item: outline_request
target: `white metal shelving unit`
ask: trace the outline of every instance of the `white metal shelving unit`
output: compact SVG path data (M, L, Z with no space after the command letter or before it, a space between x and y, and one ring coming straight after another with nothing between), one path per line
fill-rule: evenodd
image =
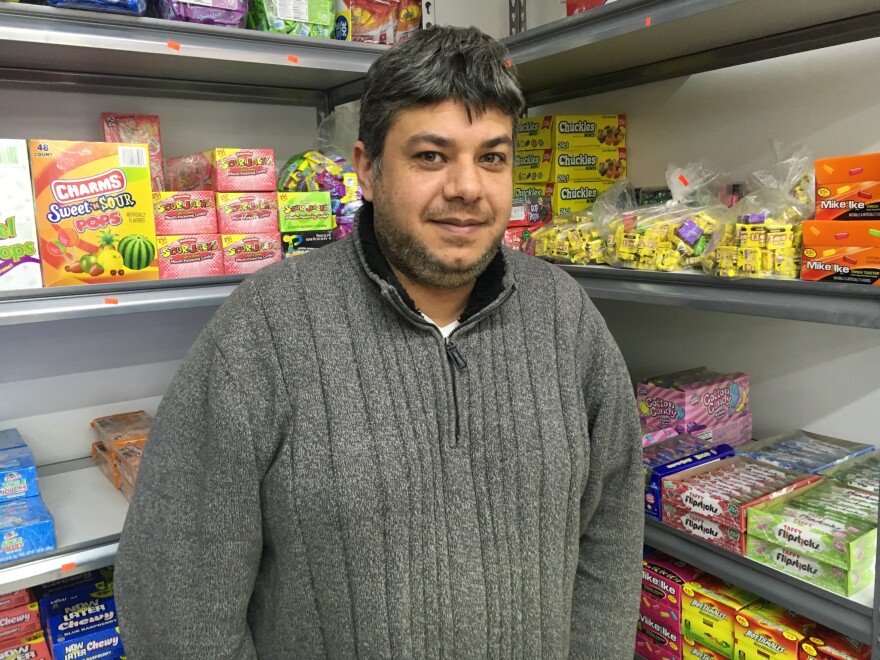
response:
M103 90L146 96L312 105L321 113L358 96L364 73L382 51L382 47L319 41L211 27L0 3L0 85L79 91ZM532 106L813 49L880 36L880 4L873 0L621 0L611 5L515 35L506 40ZM566 267L593 297L878 329L880 324L880 293L866 288L787 282L723 282L706 277ZM94 467L83 467L41 478L41 487L58 526L59 552L0 568L0 587L14 589L112 562L127 504ZM856 600L843 599L650 522L646 529L647 542L872 644L875 660L880 660L880 617L866 593ZM0 341L5 328L49 322L61 325L85 318L220 305L238 283L234 278L82 290L58 290L0 295Z

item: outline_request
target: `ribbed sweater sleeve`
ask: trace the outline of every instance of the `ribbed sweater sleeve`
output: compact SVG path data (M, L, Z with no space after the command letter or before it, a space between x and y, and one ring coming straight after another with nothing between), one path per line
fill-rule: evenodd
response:
M590 343L585 348L584 390L589 422L589 477L582 497L579 561L575 579L572 613L571 658L629 660L633 654L641 575L641 554L643 535L643 472L639 428L632 388L624 361L603 320L591 303L585 299L581 336Z
M214 335L218 324L223 323L225 336L236 336L241 344L260 341L260 323L225 318L223 309L188 353L162 402L147 442L136 488L123 531L118 554L115 588L122 632L128 656L131 660L252 659L257 657L247 620L248 607L260 562L263 544L260 495L261 473L269 461L270 443L276 418L272 390L258 391L272 386L272 364L251 359L243 366L233 344L226 355ZM250 287L242 285L235 297L240 301Z

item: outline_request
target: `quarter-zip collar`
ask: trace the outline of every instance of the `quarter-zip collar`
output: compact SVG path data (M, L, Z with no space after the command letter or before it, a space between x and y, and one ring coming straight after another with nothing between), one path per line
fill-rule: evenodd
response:
M389 295L396 294L403 307L417 317L421 324L428 324L421 315L415 304L391 268L389 263L381 250L375 235L372 203L365 202L359 213L356 229L351 238L355 243L356 250L367 275L377 283L383 291ZM515 282L504 254L505 248L502 248L477 279L467 305L459 320L462 326L486 309L496 307L512 293Z

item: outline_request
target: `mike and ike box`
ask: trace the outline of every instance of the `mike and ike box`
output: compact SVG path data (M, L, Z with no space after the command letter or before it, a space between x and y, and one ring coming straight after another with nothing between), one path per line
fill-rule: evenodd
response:
M608 114L606 115L562 115L527 117L519 120L516 135L516 148L521 149L569 149L590 148L599 146L626 147L626 114Z
M880 220L880 153L873 153L815 160L816 200L815 220Z
M46 287L85 284L102 284L159 279L156 258L156 238L147 145L36 140L30 140L29 146L43 282Z

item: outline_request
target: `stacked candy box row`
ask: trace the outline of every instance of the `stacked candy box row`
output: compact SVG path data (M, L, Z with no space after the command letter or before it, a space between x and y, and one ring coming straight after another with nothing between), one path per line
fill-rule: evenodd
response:
M92 456L98 466L116 488L121 490L128 500L132 497L144 448L152 421L152 416L141 410L95 418L91 424L99 439L92 444Z
M761 462L791 470L813 473L818 473L862 455L874 452L875 446L848 441L800 430L764 439L740 449L743 454Z
M880 493L880 453L872 452L855 458L821 471L822 475L849 486L876 493Z

